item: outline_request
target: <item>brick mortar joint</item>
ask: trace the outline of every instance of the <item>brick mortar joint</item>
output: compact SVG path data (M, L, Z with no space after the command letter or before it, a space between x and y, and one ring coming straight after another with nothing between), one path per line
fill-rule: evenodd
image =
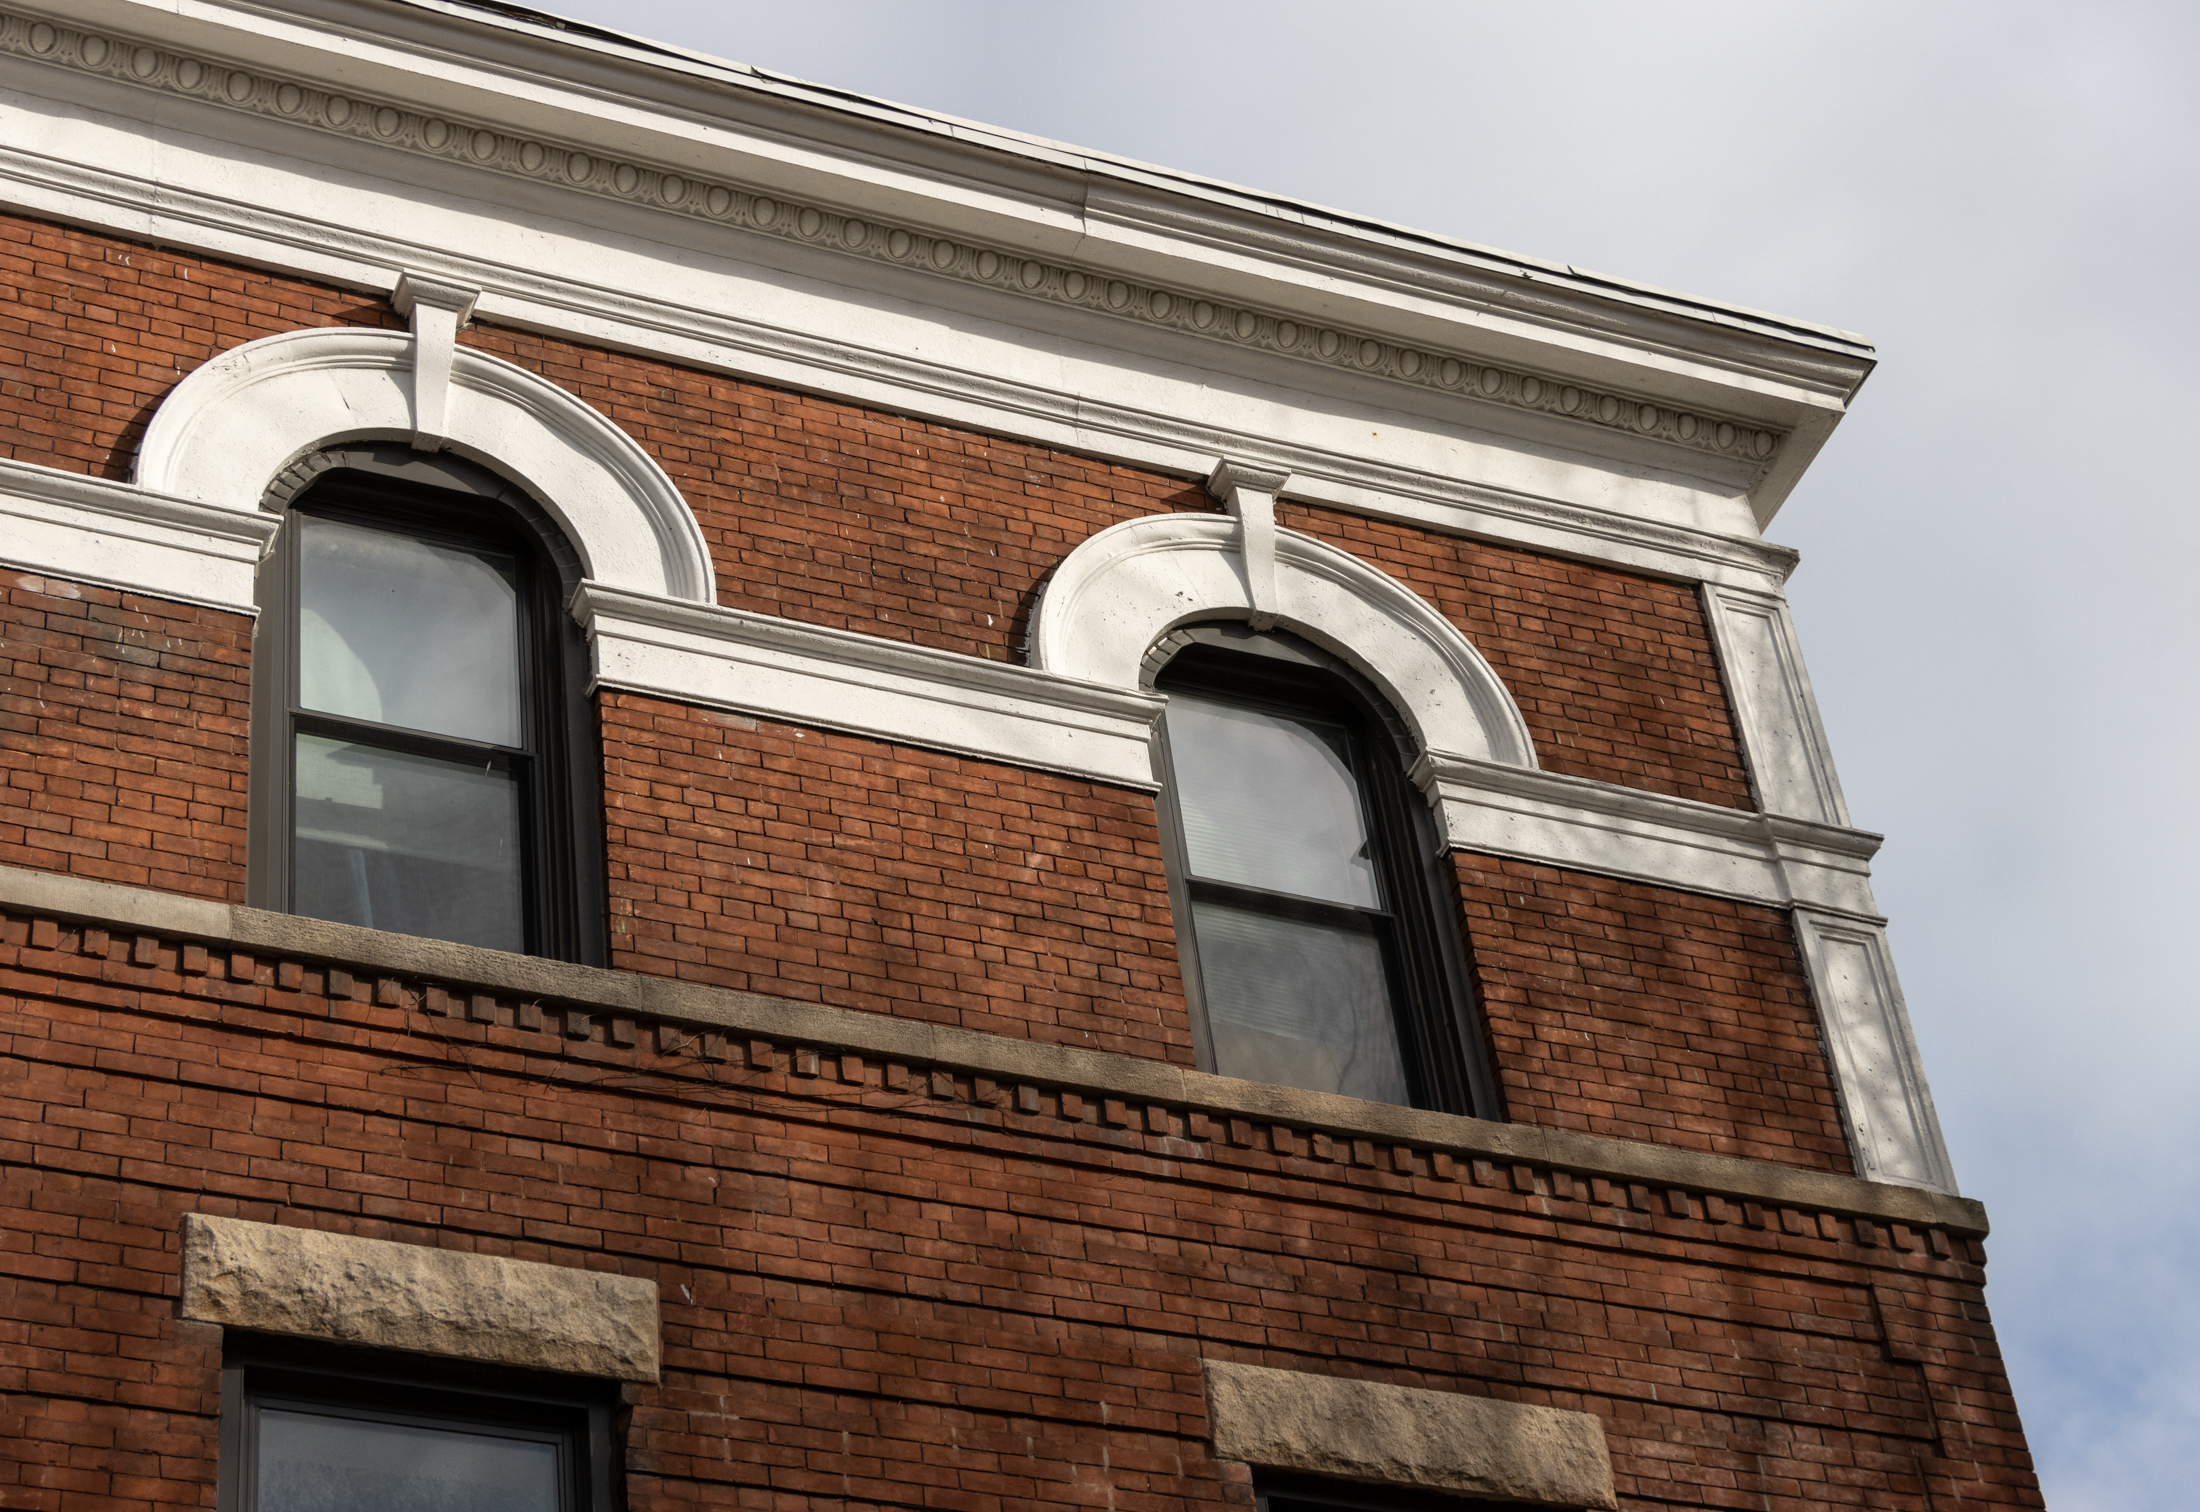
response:
M1602 1181L1652 1192L1837 1216L1975 1239L1990 1232L1983 1205L1957 1196L1650 1144L1372 1103L1209 1075L1160 1061L1014 1038L624 972L543 960L20 868L0 867L0 910L91 926L184 951L193 946L279 960L278 972L318 962L345 980L328 995L349 998L355 984L373 997L380 982L421 984L414 1007L423 1012L439 996L452 1016L495 1009L500 1000L524 1005L573 1039L595 1041L601 1019L607 1050L617 1049L618 1022L638 1042L636 1019L754 1040L818 1058L850 1056L908 1066L925 1077L979 1077L1001 1088L1060 1088L1097 1104L1106 1123L1114 1103L1171 1137L1195 1116L1291 1131L1294 1142L1343 1139L1356 1154L1362 1144L1423 1161L1435 1157L1512 1172L1513 1182Z

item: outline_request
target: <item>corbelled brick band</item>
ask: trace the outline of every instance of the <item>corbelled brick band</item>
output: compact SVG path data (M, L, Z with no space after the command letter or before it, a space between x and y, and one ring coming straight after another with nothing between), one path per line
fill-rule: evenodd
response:
M251 620L241 615L0 569L0 861L225 901L244 896L245 818Z
M1836 1176L1250 1087L1160 1064L449 946L44 875L0 871L0 1225L20 1237L0 1326L20 1331L40 1410L0 1425L0 1453L50 1477L96 1443L85 1491L188 1503L210 1479L219 1350L173 1314L180 1216L200 1212L610 1271L651 1282L665 1300L663 1380L632 1389L626 1485L637 1508L770 1493L801 1507L951 1494L977 1508L1085 1506L1111 1495L1170 1512L1234 1502L1244 1474L1212 1456L1199 1361L1210 1358L1592 1413L1602 1421L1621 1499L1699 1504L1707 1483L1745 1500L1815 1499L1891 1508L2027 1505L2032 1480L1983 1307L1977 1205ZM1604 1166L1717 1176L1709 1189L1583 1171ZM1752 1181L1826 1206L1717 1192Z
M1480 1005L1509 1117L1525 1122L1841 1173L1853 1170L1804 970L1789 921L1779 910L1500 858L1457 852L1453 859Z

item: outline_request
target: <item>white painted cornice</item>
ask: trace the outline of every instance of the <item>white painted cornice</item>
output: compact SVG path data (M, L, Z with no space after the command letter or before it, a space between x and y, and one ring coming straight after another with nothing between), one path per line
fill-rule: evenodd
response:
M38 572L246 614L255 614L254 581L257 567L280 522L272 515L235 513L171 494L22 462L0 459L0 562Z
M1117 402L1091 382L1064 380L1064 358L1115 381L1121 359L1082 344L1092 335L1081 312L1057 311L1044 364L998 362L999 347L952 356L891 351L857 341L870 315L843 330L809 332L757 301L716 298L717 280L686 265L652 282L646 276L662 251L635 253L631 279L619 257L584 243L559 244L549 270L461 250L456 236L410 237L369 199L355 215L323 219L294 211L280 192L243 198L193 191L171 171L158 180L9 146L0 138L0 200L51 216L355 287L391 290L402 270L481 290L476 315L497 323L777 384L1182 476L1205 476L1219 455L1242 456L1291 475L1288 497L1676 579L1775 588L1795 566L1794 551L1755 537L1690 526L1568 497L1606 489L1605 475L1555 454L1531 460L1517 477L1495 480L1457 442L1433 437L1407 455L1392 443L1386 457L1357 453L1302 425L1285 404L1314 398L1398 436L1401 417L1367 409L1351 375L1337 374L1335 394L1266 396L1239 419L1196 416L1145 372L1121 391L1148 404ZM524 239L545 241L552 227L537 220Z
M1062 772L1147 791L1157 789L1151 754L1152 728L1164 705L1162 699L1012 665L780 618L630 593L587 582L576 594L571 610L594 646L594 686L643 692L683 702L975 756L1005 764Z
M1451 847L1774 906L1806 905L1872 922L1878 919L1869 883L1869 861L1883 841L1879 835L1720 806L1545 771L1439 753L1426 753L1409 774L1438 808Z
M29 1L48 20L5 24L0 48L48 65L553 188L565 199L619 203L824 250L846 263L890 267L1020 301L1077 310L1120 326L1132 345L1174 339L1274 357L1417 393L1468 414L1508 410L1555 427L1583 449L1649 451L1663 467L1737 475L1760 521L1768 518L1870 368L1869 350L1853 339L1395 231L1179 176L975 129L730 67L583 37L456 7L368 6L353 0L300 0L288 6Z

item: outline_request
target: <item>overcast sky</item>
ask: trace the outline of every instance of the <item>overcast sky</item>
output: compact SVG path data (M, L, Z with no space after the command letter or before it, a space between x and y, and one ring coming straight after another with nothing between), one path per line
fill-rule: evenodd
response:
M915 3L566 0L560 12L829 84L1274 191L1480 243L1865 333L1883 364L1769 533L1804 552L1790 591L1856 823L1889 834L1875 877L1961 1183L1993 1216L1989 1301L2055 1512L2191 1505L2200 1408L2200 1032L2193 1011L2200 597L2188 583L2200 528L2185 447L2200 409L2193 275L2200 8L2103 4L1559 4Z

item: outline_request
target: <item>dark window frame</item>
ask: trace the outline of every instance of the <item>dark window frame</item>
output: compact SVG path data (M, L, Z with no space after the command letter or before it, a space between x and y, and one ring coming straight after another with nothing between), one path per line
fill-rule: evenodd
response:
M523 904L526 954L601 966L606 958L600 745L588 683L586 639L565 609L584 572L577 554L541 506L510 483L470 463L393 446L357 446L321 452L288 470L271 492L266 506L284 515L284 526L259 574L253 665L247 884L247 903L281 913L292 911L296 736L371 734L372 743L431 756L456 756L521 766ZM436 543L509 552L518 563L521 640L519 670L526 741L517 750L302 709L299 700L298 591L300 530L291 527L298 514L393 530Z
M1550 1512L1549 1508L1533 1508L1525 1504L1493 1500L1461 1494L1257 1471L1254 1486L1257 1512Z
M451 1429L476 1426L504 1436L556 1440L561 1446L561 1512L616 1512L620 1475L621 1406L618 1388L610 1382L307 1340L228 1330L223 1341L217 1468L217 1512L257 1512L257 1410L263 1406L303 1408L330 1415Z
M1456 889L1429 804L1407 776L1416 745L1389 702L1349 664L1297 638L1232 621L1191 626L1176 631L1149 661L1154 689L1165 694L1173 687L1267 711L1345 726L1375 848L1387 930L1384 951L1411 1106L1490 1119L1502 1117L1466 958ZM1265 897L1270 908L1313 916L1350 909L1192 878L1173 784L1166 715L1159 725L1158 758L1164 861L1179 943L1179 957L1201 1070L1216 1071L1191 906L1196 895L1226 902L1232 893Z

